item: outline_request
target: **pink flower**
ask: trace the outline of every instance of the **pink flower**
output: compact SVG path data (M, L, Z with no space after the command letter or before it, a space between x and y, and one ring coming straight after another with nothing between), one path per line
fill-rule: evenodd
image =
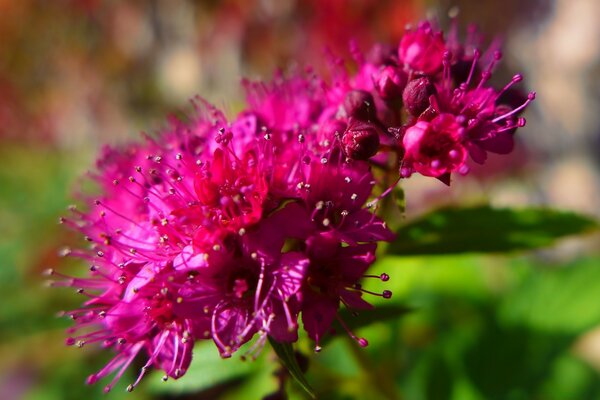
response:
M409 176L412 169L426 176L441 177L455 171L464 172L465 163L467 156L467 151L462 143L462 137L464 130L452 114L440 114L430 122L420 121L411 127L407 129L402 141L405 151L402 174Z
M255 252L251 244L258 244L250 238L234 236L227 239L225 247L219 246L201 257L194 256L195 251L191 249L189 253L191 259L186 264L193 267L195 286L189 288L190 301L197 306L189 309L189 318L199 318L197 312L201 310L207 322L203 337L213 339L223 357L229 357L243 344L252 338L259 331L264 341L267 333L279 341L296 341L297 317L298 311L295 296L300 289L309 262L303 254L295 252L281 253L281 247L274 253ZM254 235L249 232L248 237Z
M421 22L415 30L411 30L404 34L400 42L398 50L399 61L411 72L431 75L442 69L442 61L443 55L446 50L444 40L441 32L435 32L429 22Z
M310 219L315 225L316 229L323 231L333 231L339 240L352 245L363 242L391 241L395 237L388 229L383 221L363 206L371 194L375 181L367 163L363 161L354 161L346 162L336 159L334 155L331 159L323 158L310 162L305 171L306 181L298 185L298 191L303 201Z
M316 351L320 350L319 341L331 330L333 322L336 318L349 335L364 347L369 343L363 338L357 338L346 326L342 319L337 316L337 312L341 304L352 310L358 311L372 308L362 297L363 292L387 298L391 298L391 292L386 290L381 294L364 291L359 283L362 278L371 276L365 276L366 271L375 259L375 244L361 244L349 247L343 247L336 237L327 233L317 235L311 236L307 241L307 249L311 262L303 292L302 317L304 328L308 334L316 343ZM385 274L377 278L385 281L389 278Z

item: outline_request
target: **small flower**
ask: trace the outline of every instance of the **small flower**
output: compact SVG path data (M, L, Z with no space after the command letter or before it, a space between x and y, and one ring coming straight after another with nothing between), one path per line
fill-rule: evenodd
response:
M403 144L405 151L403 173L409 176L411 168L425 176L441 177L455 171L466 172L465 167L467 152L461 141L464 130L452 114L440 114L430 122L420 121L406 130L403 140Z
M280 249L266 258L263 250L260 255L252 250L249 254L243 247L240 238L231 238L226 246L210 252L204 258L200 259L201 265L196 266L195 287L190 288L189 298L196 299L197 309L204 310L205 317L210 321L210 326L203 336L212 338L223 357L229 357L243 344L252 338L259 331L264 338L268 334L281 341L296 341L296 320L298 311L293 298L299 290L309 261L302 254L294 252L280 254ZM193 318L194 311L190 309L189 317ZM249 243L257 243L250 238Z
M307 251L311 262L303 292L302 317L304 327L308 334L316 343L316 351L320 350L320 340L331 330L333 321L337 319L347 333L363 347L369 343L365 339L356 337L337 314L341 303L351 310L358 311L372 308L372 306L361 297L365 293L390 298L392 293L386 290L381 294L363 290L359 282L362 278L372 276L365 276L366 271L375 259L375 244L361 244L350 247L343 247L335 237L326 233L310 237L307 241Z
M423 74L431 75L441 70L443 55L446 49L442 34L441 32L435 32L428 21L420 23L418 27L405 33L400 42L398 50L399 61L410 71Z

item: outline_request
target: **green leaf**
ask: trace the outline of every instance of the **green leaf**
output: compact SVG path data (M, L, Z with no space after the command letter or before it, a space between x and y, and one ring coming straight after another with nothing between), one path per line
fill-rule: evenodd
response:
M349 329L353 331L360 328L371 325L372 323L383 322L399 318L412 311L409 307L397 304L381 304L372 309L362 311L357 314L354 314L346 309L339 311L340 316Z
M314 391L306 379L296 359L293 347L291 343L280 343L269 337L269 341L281 362L300 386L308 393L311 398L316 398Z
M535 271L518 287L508 296L504 298L500 308L502 320L508 323L525 325L537 331L568 335L575 337L600 324L600 303L597 298L600 290L600 258L593 257L578 260L560 267L541 269Z
M598 223L592 219L575 213L541 208L515 209L498 209L484 205L468 208L445 208L431 213L402 227L397 233L397 239L388 248L389 254L408 255L508 252L508 251L533 249L552 245L557 239L571 235L578 234L598 228Z
M203 341L194 346L193 360L185 375L181 379L163 382L161 378L164 374L162 371L154 371L148 379L147 386L148 391L155 393L166 393L173 394L196 393L233 380L247 377L260 366L258 364L264 365L261 361L262 357L258 359L254 362L250 361L245 361L239 358L222 359L213 343L208 341Z

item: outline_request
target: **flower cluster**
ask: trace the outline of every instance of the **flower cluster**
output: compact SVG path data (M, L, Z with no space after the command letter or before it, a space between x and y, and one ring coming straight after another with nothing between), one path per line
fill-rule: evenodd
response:
M463 45L452 33L447 40L427 21L406 33L396 49L379 44L366 57L355 49L356 73L349 73L339 60L333 60L332 81L325 81L310 70L285 77L278 73L270 83L244 81L248 107L230 121L222 112L200 99L194 100L195 112L189 121L172 120L158 137L117 149L105 148L93 177L100 187L100 196L88 199L84 212L72 206L72 215L60 221L83 234L91 246L86 250L64 250L68 254L87 260L90 266L87 277L69 277L51 270L59 278L54 285L71 286L87 298L82 308L65 313L75 321L66 344L81 346L95 342L114 349L117 355L87 381L91 384L113 373L108 391L140 353L148 356L136 381L128 387L133 389L151 366L164 370L164 379L181 377L190 365L194 341L212 340L223 357L230 357L241 345L257 337L250 353L260 348L268 336L279 342L296 342L300 323L319 351L322 338L331 332L335 320L360 346L367 346L367 339L357 337L337 314L341 306L356 311L372 308L365 295L391 298L391 291L372 292L363 288L362 282L366 277L385 282L390 276L367 273L374 260L378 242L394 240L394 235L376 213L378 201L393 188L384 186L381 174L393 175L393 182L417 172L449 183L451 172L467 173L469 158L482 164L488 151L505 154L512 149L514 131L525 122L517 116L533 98L533 94L519 107L502 101L520 75L499 91L486 84L501 54L493 48L484 56L474 45L474 35Z

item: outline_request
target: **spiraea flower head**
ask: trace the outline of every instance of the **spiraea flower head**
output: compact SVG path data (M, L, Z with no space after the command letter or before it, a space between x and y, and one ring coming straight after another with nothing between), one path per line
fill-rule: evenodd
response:
M452 172L468 173L468 158L483 164L488 151L504 154L512 150L514 131L526 122L518 115L534 98L533 92L520 106L504 100L521 75L499 90L488 84L500 54L496 49L482 57L473 37L461 45L454 30L447 41L434 24L426 21L406 33L397 46L377 45L366 57L353 45L354 69L333 58L330 81L309 70L276 75L271 83L244 81L248 106L232 119L200 98L194 99L194 115L186 122L172 118L160 134L120 148L105 148L91 177L98 185L97 196L82 196L83 208L74 207L61 222L84 235L89 247L63 251L88 262L89 269L84 277L70 277L54 271L55 285L72 287L85 297L82 308L64 313L75 321L66 344L80 346L97 343L116 352L113 358L87 380L89 384L111 376L108 391L138 356L144 359L142 370L128 389L132 390L151 367L163 370L165 379L181 377L189 369L194 341L211 340L223 358L231 357L244 344L255 339L248 354L256 354L269 337L280 342L296 342L300 323L319 351L322 338L331 332L336 321L362 347L369 343L355 335L337 313L342 306L356 312L371 308L367 295L391 298L390 290L377 292L364 289L362 281L368 277L386 283L388 274L374 275L367 272L376 259L377 243L395 239L377 205L400 181L415 172L449 183Z

